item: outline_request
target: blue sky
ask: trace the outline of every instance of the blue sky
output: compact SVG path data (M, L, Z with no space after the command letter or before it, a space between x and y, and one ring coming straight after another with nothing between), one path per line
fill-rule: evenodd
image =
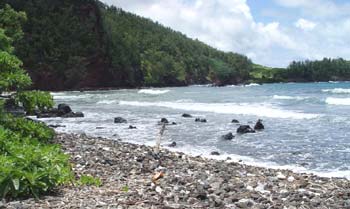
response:
M346 59L350 59L350 8L350 1L342 0L101 0L107 4L111 4L142 16L150 18L174 29L182 32L192 38L196 38L212 46L225 51L231 51L244 54L251 58L255 63L277 67L286 67L292 60L319 59L326 57L342 57Z

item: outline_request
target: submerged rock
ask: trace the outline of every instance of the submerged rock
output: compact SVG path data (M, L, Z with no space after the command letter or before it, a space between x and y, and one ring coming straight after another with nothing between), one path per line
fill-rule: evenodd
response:
M211 155L216 155L217 156L221 154L217 151L213 151L212 153L211 151Z
M192 116L192 115L185 113L181 116L187 118L191 118Z
M233 123L239 123L239 121L235 119L234 119L230 122Z
M114 123L127 123L127 120L121 117L118 117L114 118Z
M255 133L255 129L254 131L249 125L242 125L237 129L237 133L241 134L250 133Z
M205 123L208 121L204 118L197 118L196 117L195 122L200 122Z
M135 126L129 125L129 127L127 128L132 129L137 129L137 127Z
M173 142L167 146L172 147L176 147L177 145L177 143L175 142Z
M234 137L235 136L231 133L233 132L229 132L229 133L222 136L221 138L225 140L232 140Z
M256 123L254 127L255 130L263 130L264 128L264 126L261 119L259 119Z
M84 117L84 114L81 112L72 112L62 115L63 118L71 118L80 117Z

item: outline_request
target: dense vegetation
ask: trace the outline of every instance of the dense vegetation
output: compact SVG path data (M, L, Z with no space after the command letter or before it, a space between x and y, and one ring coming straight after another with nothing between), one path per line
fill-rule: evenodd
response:
M17 10L27 12L28 20L24 26L24 38L16 43L16 54L23 60L25 69L30 73L36 88L45 89L66 89L88 87L131 87L147 85L161 86L182 85L213 82L219 85L240 83L248 80L252 65L250 60L245 56L233 53L225 53L215 49L197 40L193 40L178 32L172 30L152 21L113 7L108 7L95 0L3 0L1 4L8 3Z
M48 143L54 136L53 130L49 129L46 125L23 118L17 118L7 113L5 108L8 104L22 106L28 113L36 109L44 109L52 107L53 103L52 98L49 93L36 91L25 91L25 89L31 85L31 79L22 68L22 63L14 54L13 42L19 41L23 34L21 29L21 25L26 19L25 13L21 12L15 12L10 6L6 5L0 11L0 199L7 198L12 198L33 195L37 197L41 194L49 191L54 187L61 184L69 182L73 177L69 161L67 155L63 154L59 147Z
M305 82L328 81L341 81L350 80L350 61L345 60L341 58L334 59L328 58L324 58L323 60L313 61L300 61L298 62L294 61L288 66L286 70L280 71L275 75L282 78L286 81Z

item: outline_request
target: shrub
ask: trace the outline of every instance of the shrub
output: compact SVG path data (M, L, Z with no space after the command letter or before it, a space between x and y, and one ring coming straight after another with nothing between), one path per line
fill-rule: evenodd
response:
M7 129L20 134L23 137L27 137L34 138L40 141L46 142L52 139L54 135L54 131L43 123L39 122L31 121L27 119L23 118L19 118L9 115L3 115L0 119L0 125Z
M41 194L52 190L55 186L67 183L73 180L73 175L69 161L69 156L63 154L59 146L55 145L42 144L38 140L31 138L25 138L11 131L7 130L0 126L0 194L2 198L11 197L28 196L33 195L37 198Z

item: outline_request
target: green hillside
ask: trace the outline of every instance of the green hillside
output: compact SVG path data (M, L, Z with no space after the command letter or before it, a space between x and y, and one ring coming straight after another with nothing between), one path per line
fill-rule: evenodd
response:
M182 34L160 24L114 7L108 7L96 0L1 0L0 7L7 3L18 11L23 11L27 13L28 20L24 27L24 38L15 44L16 54L24 63L24 67L30 74L34 82L34 88L53 90L74 89L89 87L93 88L106 87L172 86L211 83L218 85L242 83L249 80L252 63L247 57L239 54L222 52L199 41L191 39Z

